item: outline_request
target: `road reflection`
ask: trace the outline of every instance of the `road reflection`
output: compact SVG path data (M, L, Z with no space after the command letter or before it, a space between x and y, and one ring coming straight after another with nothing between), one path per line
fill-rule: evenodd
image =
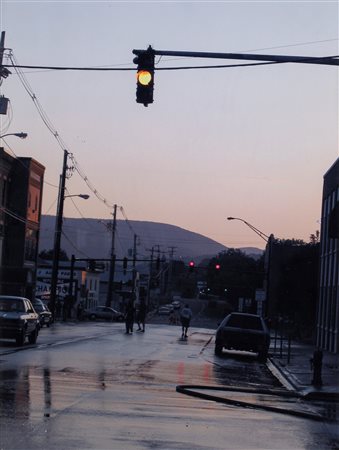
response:
M18 418L25 418L29 417L30 408L29 369L27 366L19 370L5 370L1 372L0 397L1 411L6 412L7 417Z

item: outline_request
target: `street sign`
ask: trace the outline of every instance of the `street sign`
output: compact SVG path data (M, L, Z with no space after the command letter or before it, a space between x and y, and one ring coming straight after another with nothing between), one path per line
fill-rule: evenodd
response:
M255 294L255 301L260 302L262 302L266 300L266 291L263 289L256 289Z

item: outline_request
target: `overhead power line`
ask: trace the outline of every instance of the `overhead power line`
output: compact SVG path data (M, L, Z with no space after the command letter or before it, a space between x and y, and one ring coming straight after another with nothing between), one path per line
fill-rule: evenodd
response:
M60 148L64 151L67 147L65 143L55 128L53 124L46 114L39 101L28 82L16 61L12 51L9 56L9 57L12 62L16 72L24 88L32 100L43 122L54 137L57 141ZM109 202L95 187L91 182L87 176L83 171L72 153L67 153L72 163L74 168L82 179L86 183L88 187L97 198L109 208L112 209L114 205L113 202ZM134 231L122 207L120 208L130 229L134 234Z
M106 72L115 71L131 71L135 72L136 68L118 68L96 67L76 67L54 66L43 66L21 65L13 64L11 65L2 65L7 68L33 69L42 70L65 71L108 71ZM250 63L238 64L216 65L181 66L167 67L156 67L155 70L157 71L176 70L199 69L227 68L253 66L276 64L280 62L264 62L262 63Z

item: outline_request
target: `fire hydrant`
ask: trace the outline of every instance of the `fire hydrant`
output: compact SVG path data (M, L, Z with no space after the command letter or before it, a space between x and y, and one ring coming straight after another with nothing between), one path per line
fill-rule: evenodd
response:
M316 350L315 350L313 354L313 358L310 359L311 369L312 371L313 369L313 375L312 384L316 386L321 386L322 384L322 364L323 354L322 350L318 349Z

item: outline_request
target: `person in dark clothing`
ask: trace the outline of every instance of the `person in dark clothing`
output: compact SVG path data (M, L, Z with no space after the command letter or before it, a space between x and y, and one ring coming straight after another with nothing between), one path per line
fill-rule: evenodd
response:
M134 304L133 300L129 300L126 307L125 316L126 334L132 333L133 332L134 316Z
M141 297L140 301L139 308L137 316L138 331L140 331L144 332L145 330L146 309L146 307L145 299Z

